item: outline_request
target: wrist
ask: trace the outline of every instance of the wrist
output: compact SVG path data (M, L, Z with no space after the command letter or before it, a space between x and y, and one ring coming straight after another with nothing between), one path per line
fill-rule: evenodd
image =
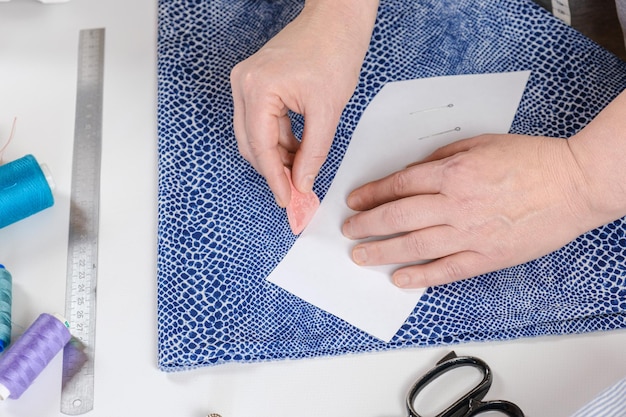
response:
M592 216L597 218L596 227L622 217L626 215L626 150L626 120L623 115L626 111L626 93L622 93L619 97L606 108L585 128L568 140L570 148L585 177L590 208Z
M378 9L379 0L307 0L300 17L314 22L318 27L320 36L329 35L335 42L340 41L349 49L343 52L353 53L355 47L362 59L367 50L376 18Z

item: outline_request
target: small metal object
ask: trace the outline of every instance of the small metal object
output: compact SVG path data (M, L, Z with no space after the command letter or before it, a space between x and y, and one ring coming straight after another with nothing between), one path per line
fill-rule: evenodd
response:
M81 29L79 36L76 105L72 174L70 218L68 245L68 261L66 283L66 299L65 314L70 324L70 330L76 342L67 345L64 350L62 391L61 396L61 412L70 415L83 414L93 409L94 395L94 377L96 305L97 257L98 242L100 173L102 130L102 115L105 29ZM85 359L77 362L74 358L77 344L81 346Z
M438 106L419 110L413 111L409 113L411 115L415 114L428 112L445 109L449 109L454 107L454 103L452 103L442 106Z
M431 137L443 135L448 133L461 131L461 127L457 127L444 131L435 133L425 136L418 138L418 140L426 139Z
M439 361L434 368L430 370L414 383L406 397L406 405L409 417L422 417L414 408L415 400L424 387L435 380L442 375L451 370L459 367L468 366L476 368L481 371L483 378L479 383L466 394L435 417L469 417L474 416L489 410L494 410L511 417L524 417L524 414L518 406L510 402L501 400L496 400L483 402L482 399L484 398L491 386L493 378L492 373L488 365L480 359L468 356L458 358L453 350Z

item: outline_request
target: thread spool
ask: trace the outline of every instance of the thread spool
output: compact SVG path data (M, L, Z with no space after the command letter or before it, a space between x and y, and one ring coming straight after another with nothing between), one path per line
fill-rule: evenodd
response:
M12 398L17 400L42 371L63 348L71 338L67 323L62 317L45 313L40 315L26 331L11 346L0 358L0 399Z
M73 336L63 349L63 378L62 382L63 386L68 382L79 372L80 372L89 359L86 352L85 353L86 347L81 341L74 337Z
M53 205L54 201L52 193L53 183L45 165L40 165L32 155L28 155L4 165L0 166L0 228L16 222L45 209Z
M11 317L12 295L12 276L1 263L0 265L0 353L2 353L8 346L10 342L11 330Z

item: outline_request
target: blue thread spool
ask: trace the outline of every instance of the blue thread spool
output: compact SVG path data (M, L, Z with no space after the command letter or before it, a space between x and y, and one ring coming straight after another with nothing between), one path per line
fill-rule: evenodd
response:
M16 222L47 208L53 205L54 201L52 193L50 176L45 174L43 169L32 155L27 155L19 159L0 166L0 228Z
M2 353L10 343L11 329L11 317L12 295L12 275L6 270L4 266L0 264L0 353Z

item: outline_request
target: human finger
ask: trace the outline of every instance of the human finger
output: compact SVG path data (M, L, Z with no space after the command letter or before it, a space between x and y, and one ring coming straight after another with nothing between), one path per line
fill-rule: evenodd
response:
M374 236L388 236L399 233L403 233L444 224L449 216L448 212L450 205L446 203L447 198L440 194L428 194L408 197L380 205L369 210L360 212L346 219L342 227L342 233L347 237L353 239L361 239Z
M347 205L354 210L362 211L371 209L385 203L398 200L410 196L421 194L434 194L439 192L441 187L441 164L436 161L428 164L417 165L403 169L383 178L363 185L352 191L347 198Z
M395 285L401 288L423 288L441 285L460 280L469 278L498 269L500 267L490 264L490 260L480 253L472 251L462 251L422 264L412 265L398 269L392 275L392 280Z
M259 154L255 154L251 149L250 143L247 140L247 136L244 132L237 137L237 141L239 152L254 168L258 172L264 176L268 185L273 193L277 204L282 207L286 205L285 201L289 201L290 197L290 189L288 194L283 191L275 191L276 186L273 186L278 180L279 184L282 180L281 176L274 171L269 171L260 164L265 158L258 158ZM294 161L295 151L290 151L295 148L289 145L285 146L279 145L275 147L279 156L280 166L292 166ZM274 176L279 175L279 176L275 181L271 181L268 176Z
M282 207L286 206L290 199L290 188L288 180L284 171L284 160L289 157L284 151L285 149L279 144L281 128L280 114L275 114L269 113L264 109L251 108L252 105L245 109L246 117L246 126L247 146L249 147L250 161L258 172L265 177L269 187L275 197L277 204Z
M286 150L285 148L281 147L279 147L279 154L280 152L281 159L283 166L288 167L292 167L294 162L295 154Z
M291 120L287 114L285 114L278 118L279 136L279 144L289 152L294 153L299 149L300 143L295 137L292 130Z
M302 139L298 150L295 157L293 169L293 178L294 184L298 190L304 193L311 191L314 181L327 157L333 140L339 119L339 115L334 115L332 110L325 109L329 105L325 105L314 109L305 113L305 121Z
M262 156L258 159L259 167L259 171L266 179L267 183L274 195L277 204L283 208L287 206L291 197L291 192L288 180L284 171L285 162L289 162L288 155L277 150L268 152L267 156Z
M354 262L362 266L371 266L391 264L401 264L423 262L443 257L466 250L468 246L464 240L459 238L459 232L452 226L442 225L419 230L382 240L376 240L360 243L353 248L352 257Z
M283 165L291 168L294 162L295 154L299 147L299 142L295 137L292 131L291 121L287 114L278 118L279 130L279 147L278 147Z
M245 124L245 103L238 90L233 86L232 92L233 104L233 126L235 137L236 138L239 152L248 162L253 163L252 158L252 154L248 143Z

